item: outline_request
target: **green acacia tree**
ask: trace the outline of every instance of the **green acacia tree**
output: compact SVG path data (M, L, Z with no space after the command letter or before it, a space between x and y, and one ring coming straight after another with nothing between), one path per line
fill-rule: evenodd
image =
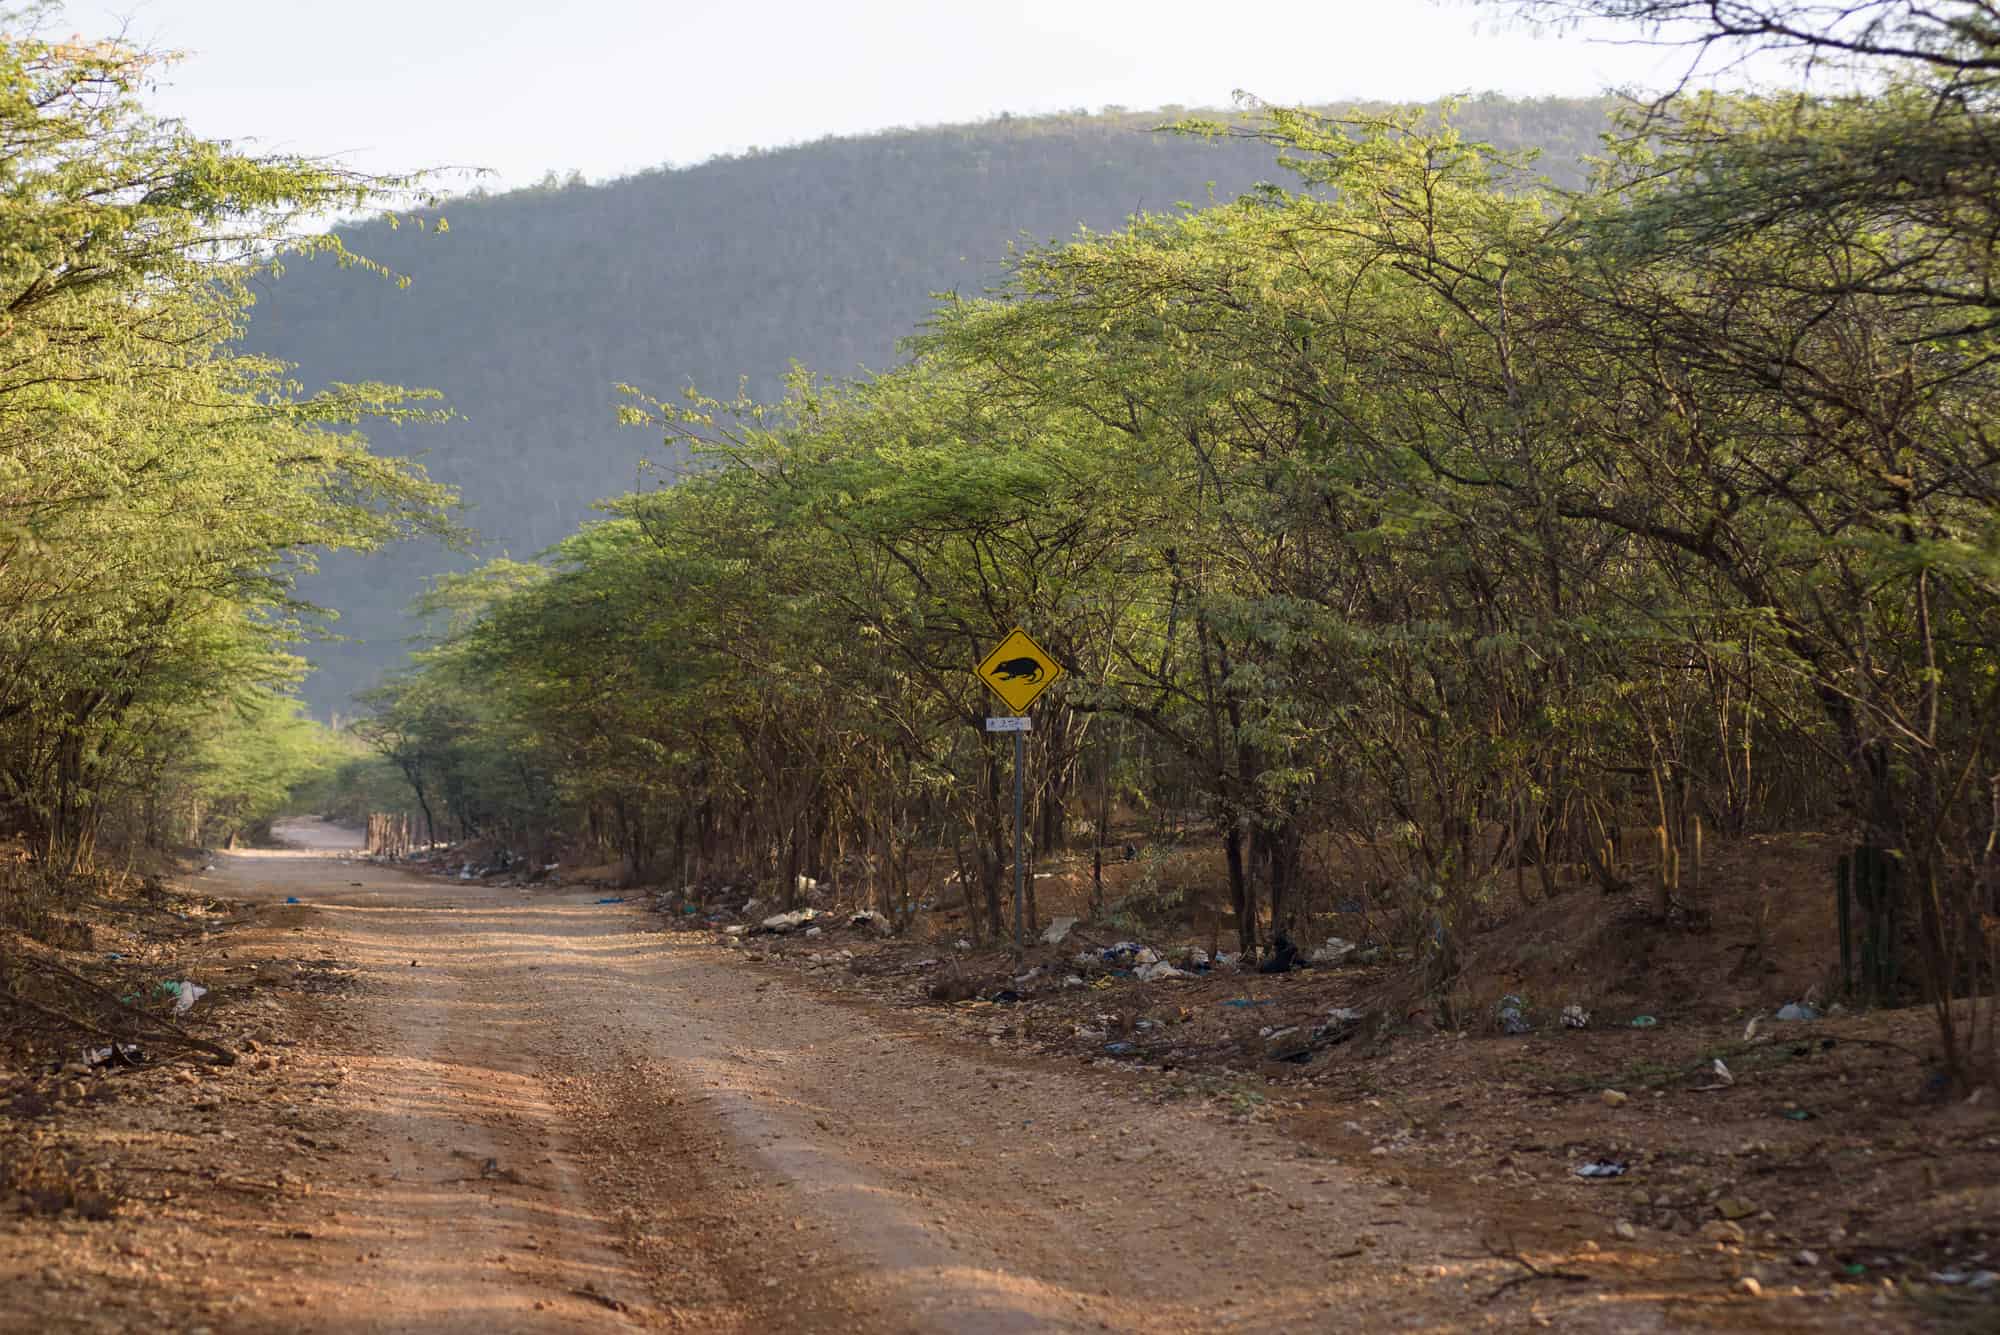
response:
M375 455L348 428L364 418L393 421L419 410L404 391L382 386L339 387L305 398L277 366L231 350L251 300L250 278L288 252L324 250L353 263L334 238L309 236L305 224L328 209L388 203L412 183L363 177L301 158L248 156L149 115L137 96L159 60L120 43L58 43L33 36L30 21L44 10L11 17L0 48L0 499L0 817L70 866L87 857L108 801L151 739L297 673L282 648L312 612L290 598L291 581L324 549L373 547L416 530L442 531L446 493L413 465Z

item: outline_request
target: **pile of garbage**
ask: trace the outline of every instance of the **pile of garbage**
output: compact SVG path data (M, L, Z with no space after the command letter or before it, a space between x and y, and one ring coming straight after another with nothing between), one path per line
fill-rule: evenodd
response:
M724 944L735 944L747 937L796 935L805 938L819 938L829 928L845 927L885 937L895 932L894 922L886 915L873 909L842 913L832 913L808 906L763 917L755 922L722 926L721 931ZM758 906L753 899L743 907L747 914ZM712 914L709 920L712 924L718 921L718 916Z

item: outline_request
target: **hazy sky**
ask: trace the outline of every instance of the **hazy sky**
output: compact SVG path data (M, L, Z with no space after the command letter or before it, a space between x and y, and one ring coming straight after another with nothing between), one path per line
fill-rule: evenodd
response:
M206 0L73 0L51 28L94 36L123 29L140 44L188 52L153 102L206 137L256 139L265 149L334 155L373 171L468 164L493 168L496 187L529 183L551 168L597 178L832 134L1084 107L1224 104L1238 87L1270 101L1427 98L1458 91L1588 94L1616 84L1657 84L1680 68L1656 49L1508 31L1502 13L1456 0L1269 0L1256 4L1138 0L746 0L720 4L693 0Z

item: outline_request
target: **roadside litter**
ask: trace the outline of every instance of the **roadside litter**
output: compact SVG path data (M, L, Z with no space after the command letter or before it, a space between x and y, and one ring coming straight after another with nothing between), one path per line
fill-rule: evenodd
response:
M1813 1005L1802 1003L1788 1003L1776 1011L1775 1018L1781 1021L1811 1021L1821 1018L1821 1012Z
M1588 1179L1604 1179L1621 1177L1627 1173L1629 1167L1621 1162L1605 1160L1596 1160L1579 1165L1574 1171L1576 1176Z
M1259 1032L1266 1059L1299 1064L1305 1063L1322 1050L1347 1041L1358 1033L1366 1013L1360 1009L1337 1007L1329 1009L1327 1021L1307 1031L1302 1025L1265 1025Z
M1582 1030L1588 1028L1590 1021L1590 1014L1580 1005L1573 1003L1564 1007L1561 1013L1561 1020L1564 1027Z
M1288 972L1301 966L1301 955L1297 947L1282 931L1274 938L1272 956L1260 963L1257 970L1261 974L1276 974Z
M1712 1071L1716 1078L1713 1082L1693 1087L1696 1092L1709 1092L1722 1090L1734 1086L1735 1077L1721 1058L1714 1058L1712 1064Z
M620 896L598 898L595 902L600 905L611 904L619 904L625 902L625 898Z
M1525 1017L1525 1002L1517 995L1509 994L1502 997L1497 1005L1496 1022L1503 1033L1510 1035L1524 1035L1532 1032L1532 1026Z
M93 1068L106 1065L139 1066L148 1060L146 1053L136 1044L120 1043L109 1046L84 1050L84 1065Z
M202 996L206 995L208 990L189 981L164 983L160 985L165 992L176 997L175 1008L176 1015L187 1013Z
M1313 951L1309 958L1311 964L1323 966L1337 966L1345 962L1358 948L1357 943L1336 937L1329 937L1325 943Z
M887 916L878 911L870 909L857 912L851 915L848 924L852 927L871 929L881 935L889 935L893 930L893 923Z
M1079 920L1075 917L1058 917L1051 920L1041 937L1044 944L1059 946Z
M1650 1015L1635 1016L1629 1023L1630 1027L1643 1029L1653 1027L1658 1023L1657 1019Z
M789 912L768 916L749 934L754 935L767 933L784 934L811 923L819 916L818 910L808 907Z

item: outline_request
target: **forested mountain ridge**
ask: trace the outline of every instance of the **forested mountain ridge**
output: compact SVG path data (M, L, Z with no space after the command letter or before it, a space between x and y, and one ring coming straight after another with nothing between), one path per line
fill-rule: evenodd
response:
M598 499L630 489L654 439L616 425L614 386L622 382L670 393L686 385L728 394L745 378L753 395L770 397L793 361L838 376L894 363L897 341L920 323L938 291L977 292L999 279L1009 243L1114 228L1132 213L1231 196L1284 174L1268 144L1152 133L1171 112L1025 118L833 140L654 171L602 185L559 184L448 203L449 235L371 223L343 231L346 244L410 277L407 289L338 272L331 263L299 262L260 286L246 346L295 364L307 384L379 380L440 389L458 416L447 424L409 424L376 438L380 449L419 455L433 476L460 489L489 554L529 555L565 537ZM305 694L318 713L349 709L349 697L402 657L410 627L402 613L430 576L468 563L428 541L361 559L335 555L302 594L342 613L337 630L359 642L316 644ZM1575 184L1605 122L1604 102L1578 99L1512 100L1489 95L1463 103L1453 119L1468 137L1543 150L1540 166L1553 181Z

